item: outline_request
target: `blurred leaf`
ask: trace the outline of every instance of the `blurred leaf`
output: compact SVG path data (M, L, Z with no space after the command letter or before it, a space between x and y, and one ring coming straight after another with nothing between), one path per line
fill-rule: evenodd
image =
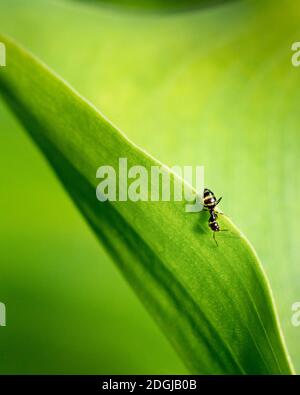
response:
M75 1L79 1L83 3L88 4L98 5L102 7L106 7L117 6L120 8L127 8L131 10L154 11L185 11L205 7L210 7L214 6L218 4L227 3L235 0L181 0L177 1L171 0L112 0L72 0Z
M26 51L5 37L0 38L7 46L8 64L0 73L0 86L4 97L46 156L81 211L115 260L130 283L192 372L197 373L254 373L258 374L277 373L291 373L292 369L283 342L278 324L270 291L258 259L247 241L226 217L221 220L221 226L230 230L229 236L219 237L220 249L214 245L211 233L207 227L207 217L204 213L193 215L185 213L184 202L119 202L99 203L95 197L96 180L95 175L97 168L102 165L110 165L117 169L119 157L128 157L128 166L141 165L148 169L160 163L135 146L94 108L69 86ZM171 175L173 183L177 179Z

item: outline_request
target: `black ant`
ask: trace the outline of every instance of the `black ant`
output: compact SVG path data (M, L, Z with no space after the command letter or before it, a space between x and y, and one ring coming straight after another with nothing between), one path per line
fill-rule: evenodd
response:
M208 221L208 225L209 227L213 232L213 237L215 241L217 246L218 246L217 240L216 240L215 236L215 232L224 231L228 231L226 230L221 230L219 225L217 221L218 217L218 215L215 209L219 202L221 201L222 197L218 198L217 200L214 194L211 190L205 188L204 190L203 199L203 205L205 210L209 211L210 215L210 217Z

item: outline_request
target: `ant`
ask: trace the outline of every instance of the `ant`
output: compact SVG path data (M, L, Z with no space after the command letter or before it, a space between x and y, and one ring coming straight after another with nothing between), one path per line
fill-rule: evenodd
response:
M215 210L216 206L218 205L222 198L217 199L212 191L206 188L204 190L203 198L203 202L204 210L205 210L209 211L210 215L210 217L208 221L208 225L209 227L213 232L213 238L216 243L217 247L218 245L217 241L215 237L215 232L224 231L228 231L226 230L221 230L219 225L217 221L218 217L218 215L216 211Z

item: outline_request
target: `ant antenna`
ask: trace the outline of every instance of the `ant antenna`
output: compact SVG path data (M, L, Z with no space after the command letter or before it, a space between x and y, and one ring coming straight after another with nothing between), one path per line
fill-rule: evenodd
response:
M215 242L217 247L218 247L218 245L215 235L216 232L213 232L213 238Z
M216 235L214 234L217 232L213 232L213 238L218 248L218 243L216 239ZM227 229L220 229L219 232L224 231L230 231Z

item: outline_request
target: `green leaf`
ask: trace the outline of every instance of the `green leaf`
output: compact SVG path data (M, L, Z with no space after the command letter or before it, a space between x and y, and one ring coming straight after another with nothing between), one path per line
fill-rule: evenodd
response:
M185 213L185 202L119 202L99 203L95 197L97 167L110 164L117 170L119 157L128 157L128 166L141 165L148 169L160 163L134 145L89 103L51 71L26 51L7 38L0 37L7 47L7 66L0 71L0 87L5 98L32 137L42 150L81 211L116 262L127 279L192 372L197 373L221 373L242 374L293 373L279 327L269 287L257 257L249 243L225 215L220 221L221 227L229 230L228 235L219 236L219 249L213 242L212 235L207 226L207 216L204 212L197 215ZM178 179L171 174L172 183Z
M185 11L199 8L215 6L215 5L233 1L234 0L180 0L178 1L170 0L111 0L85 0L84 3L89 4L98 5L102 7L108 7L117 6L121 8L133 10L152 11ZM79 1L83 2L82 0L74 0Z

